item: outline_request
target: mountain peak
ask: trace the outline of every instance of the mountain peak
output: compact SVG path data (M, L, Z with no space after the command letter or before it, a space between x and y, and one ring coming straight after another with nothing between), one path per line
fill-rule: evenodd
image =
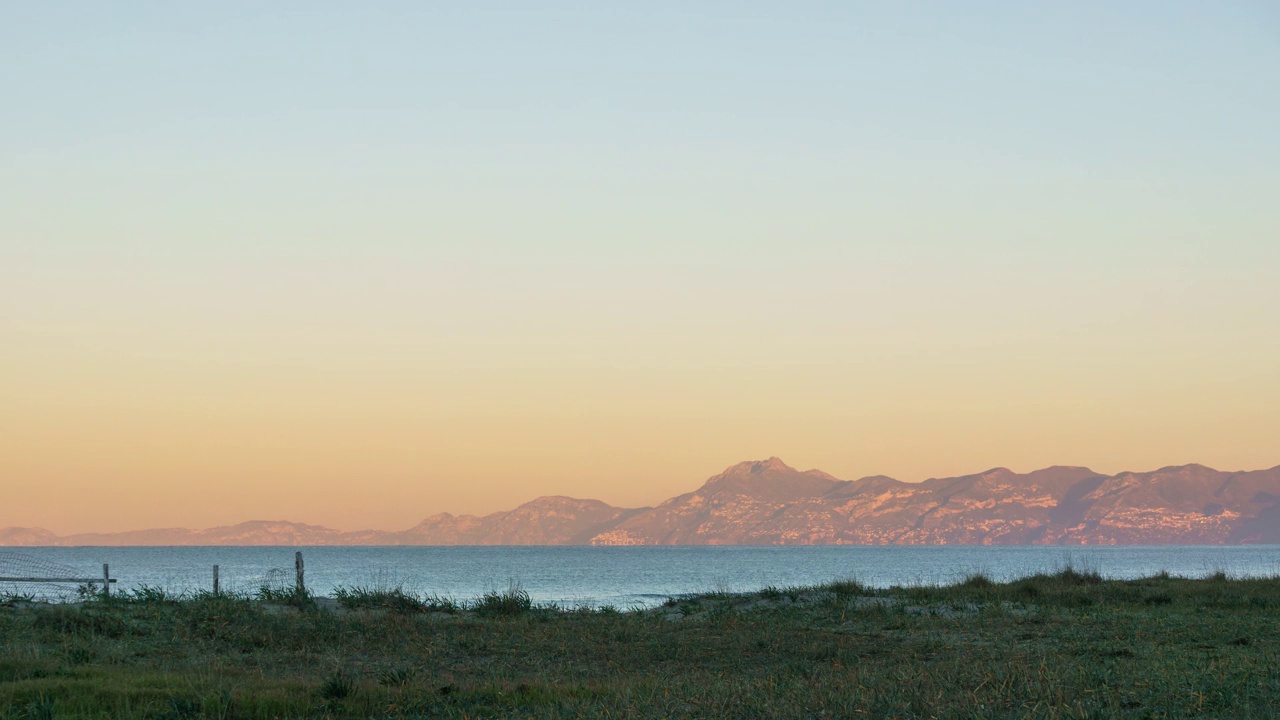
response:
M753 464L752 473L759 473L767 470L778 471L795 471L779 458L775 456L772 456L766 460Z
M798 471L788 465L778 457L773 456L763 460L749 460L738 463L727 468L721 473L721 477L741 475L758 475L770 472L793 473Z
M705 494L727 494L753 497L758 499L779 502L789 501L802 497L813 497L825 493L841 482L818 470L799 471L775 456L764 460L744 461L731 466L720 474L709 479L699 492Z
M1218 472L1217 470L1201 464L1195 463L1189 463L1190 464L1168 466L1162 467L1155 471L1157 473L1176 473L1199 472Z
M541 496L520 505L517 509L542 509L565 508L588 509L605 509L612 510L616 509L600 500L575 498L561 495L550 495L548 496Z

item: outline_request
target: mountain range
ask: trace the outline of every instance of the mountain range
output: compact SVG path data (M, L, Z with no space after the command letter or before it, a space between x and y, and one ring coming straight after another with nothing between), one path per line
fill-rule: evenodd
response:
M1225 472L1194 464L1106 476L1083 467L1057 466L1022 474L1001 467L971 475L906 483L882 475L842 481L818 470L797 471L776 457L733 465L692 492L673 497L651 508L618 508L599 501L556 496L540 497L511 510L481 516L440 513L404 531L340 531L320 526L281 521L256 521L201 530L173 528L60 536L41 528L0 528L0 546L143 545L613 545L794 544L1202 544L1280 543L1280 466L1260 471Z

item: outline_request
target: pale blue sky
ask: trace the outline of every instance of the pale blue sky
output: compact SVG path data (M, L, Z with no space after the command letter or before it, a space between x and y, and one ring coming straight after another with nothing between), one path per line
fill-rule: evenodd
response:
M1044 223L1124 221L1126 212L1215 214L1245 223L1275 189L1280 159L1280 11L1270 2L872 3L579 3L423 3L191 3L14 3L3 11L0 140L7 230L60 243L142 245L147 252L177 225L189 238L195 223L222 242L349 242L354 228L377 227L376 243L398 248L473 238L521 255L671 251L691 243L720 263L723 249L745 245L774 259L779 241L820 251L860 243L942 245L997 250L1059 243L1052 227L1001 238L1000 228L1035 213ZM1118 239L1095 232L1077 234L1101 262L1192 239L1163 231ZM975 214L997 227L932 231L917 217L931 207L940 216ZM53 224L45 214L74 199L80 211ZM97 238L72 229L89 217L101 222ZM1261 239L1233 239L1242 261Z
M671 477L672 488L616 490L613 502L650 502L736 460L773 455L849 477L884 472L912 480L998 464L1074 462L1115 470L1180 461L1266 465L1280 418L1280 57L1280 5L1250 2L178 3L6 2L0 10L0 402L11 463L0 472L71 489L128 476L142 484L192 473L181 453L223 446L239 478L299 480L328 473L241 447L288 428L290 458L348 437L335 477L358 472L376 444L386 461L372 475L417 483L423 465L449 469L442 509L497 509L516 491L499 479L522 473L543 492L593 495L602 465L621 483ZM174 433L172 463L159 470L146 435L161 426ZM69 466L54 457L93 457L94 442L114 447L111 467ZM404 441L358 441L369 427ZM413 455L423 435L453 438Z

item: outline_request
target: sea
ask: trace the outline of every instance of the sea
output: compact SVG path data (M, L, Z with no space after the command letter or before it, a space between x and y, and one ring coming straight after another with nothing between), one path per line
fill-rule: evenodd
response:
M75 573L69 577L101 577L104 562L117 580L112 592L157 588L176 595L212 589L212 566L218 565L222 590L252 593L261 587L291 587L295 580L295 553L302 553L307 588L317 595L331 595L340 587L395 588L465 600L518 586L536 602L570 608L579 606L633 608L657 605L668 598L711 591L746 592L763 588L811 585L850 579L871 587L948 584L978 573L1002 581L1071 567L1113 578L1138 578L1164 571L1176 576L1200 577L1222 572L1233 577L1280 577L1280 546L809 546L453 547L31 547L0 549L0 579L14 572ZM43 597L75 590L69 586L21 586L0 581L0 592L37 587Z

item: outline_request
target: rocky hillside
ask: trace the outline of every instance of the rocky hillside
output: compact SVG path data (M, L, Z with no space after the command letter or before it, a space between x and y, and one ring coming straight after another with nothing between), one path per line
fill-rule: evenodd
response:
M1280 469L1241 473L1220 472L1197 464L1108 477L1080 467L1053 467L1020 475L1002 467L969 476L905 483L881 476L841 482L817 471L800 472L773 458L768 461L738 464L707 481L698 491L673 498L591 539L594 544L1212 544L1280 541Z
M646 510L617 508L596 500L583 500L559 496L537 498L508 512L500 512L480 517L468 515L459 516L443 513L428 518L409 530L387 538L387 544L420 545L545 545L588 544L600 533L608 530L627 518Z
M555 496L539 498L511 510L483 516L438 514L407 530L342 532L319 526L261 521L204 530L165 529L106 534L59 536L38 528L0 528L0 545L478 545L831 544L1191 544L1280 543L1280 467L1252 472L1222 472L1196 464L1106 476L1081 467L1053 467L1022 474L1001 467L968 476L905 483L881 475L844 482L818 470L800 471L774 458L740 463L707 480L699 489L670 499L652 508L624 509L596 501Z

